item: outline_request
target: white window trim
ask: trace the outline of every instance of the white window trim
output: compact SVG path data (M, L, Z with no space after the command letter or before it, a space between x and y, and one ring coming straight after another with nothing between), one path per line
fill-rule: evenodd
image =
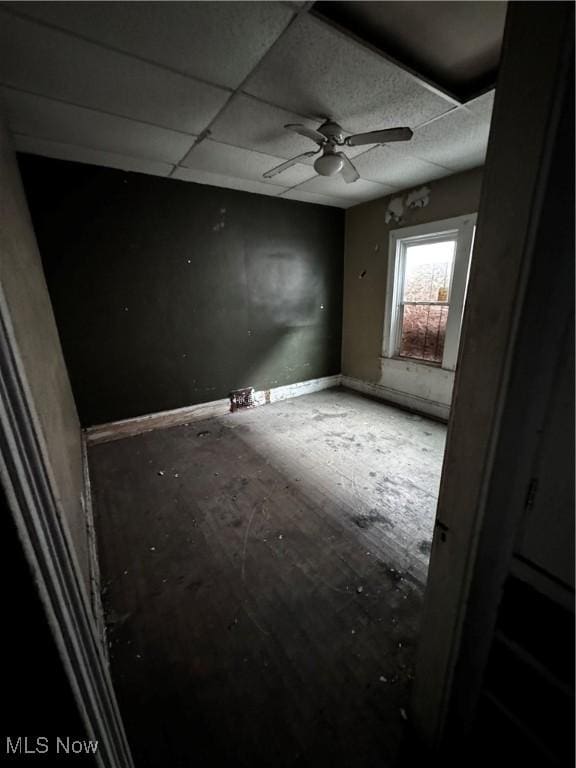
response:
M386 300L382 355L388 358L398 358L400 323L400 300L402 295L404 270L400 268L404 256L407 239L415 242L449 235L456 236L457 241L450 287L449 308L443 357L440 368L448 370L455 370L456 366L467 282L477 213L466 215L390 231L389 240ZM415 364L430 365L430 363L412 358L400 358Z

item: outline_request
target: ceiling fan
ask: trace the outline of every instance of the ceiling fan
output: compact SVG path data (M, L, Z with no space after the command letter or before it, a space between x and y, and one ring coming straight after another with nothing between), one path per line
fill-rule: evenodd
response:
M321 156L314 161L314 168L318 174L325 176L333 176L340 172L346 183L352 183L360 178L358 172L351 161L344 153L337 151L337 147L367 145L410 140L414 134L410 128L402 127L374 131L352 135L344 137L343 129L334 121L327 119L316 130L301 124L286 124L285 128L311 139L318 144L318 149L303 153L275 167L263 174L263 178L271 178L307 158L322 152Z

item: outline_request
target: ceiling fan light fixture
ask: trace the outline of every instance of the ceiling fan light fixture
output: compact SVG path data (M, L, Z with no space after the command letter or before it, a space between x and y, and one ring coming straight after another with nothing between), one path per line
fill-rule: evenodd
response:
M314 141L317 145L317 149L303 153L265 172L262 177L269 179L284 171L305 159L312 157L322 152L321 156L315 161L313 166L316 172L320 175L329 177L341 174L344 181L348 184L358 181L361 177L350 159L345 153L335 151L337 147L346 146L357 146L373 144L383 144L396 141L409 141L414 133L407 127L392 128L345 136L342 127L332 120L326 119L317 130L302 124L286 124L285 128Z
M314 168L318 174L325 176L332 176L340 173L344 165L344 161L340 154L341 153L326 153L317 159L314 163Z

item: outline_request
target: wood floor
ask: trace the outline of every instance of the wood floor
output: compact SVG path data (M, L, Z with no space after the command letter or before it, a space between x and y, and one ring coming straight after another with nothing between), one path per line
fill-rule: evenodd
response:
M404 763L410 681L445 438L445 427L342 390L331 390L227 416L91 447L89 453L113 676L137 767L313 766L386 768Z

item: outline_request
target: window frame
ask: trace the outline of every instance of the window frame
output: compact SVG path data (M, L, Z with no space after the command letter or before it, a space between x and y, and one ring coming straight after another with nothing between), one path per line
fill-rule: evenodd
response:
M448 370L455 370L456 366L463 313L477 213L392 230L389 234L386 304L382 353L383 357L396 359L415 364L431 366ZM449 294L446 302L428 302L449 306L443 355L441 363L399 355L401 335L401 321L405 266L406 250L409 245L429 243L454 238L456 243L449 289Z

